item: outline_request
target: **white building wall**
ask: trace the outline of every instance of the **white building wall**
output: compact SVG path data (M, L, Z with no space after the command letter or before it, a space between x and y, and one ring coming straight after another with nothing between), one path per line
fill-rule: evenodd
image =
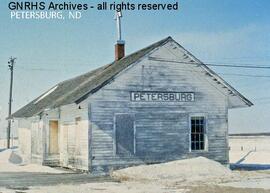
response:
M21 154L23 158L23 161L29 163L31 160L31 124L29 119L19 119L18 122L18 133L19 149Z
M60 140L59 138L60 146L60 164L66 167L74 168L84 170L88 170L88 128L89 130L88 121L88 108L82 106L80 107L75 104L66 105L61 107L60 116Z

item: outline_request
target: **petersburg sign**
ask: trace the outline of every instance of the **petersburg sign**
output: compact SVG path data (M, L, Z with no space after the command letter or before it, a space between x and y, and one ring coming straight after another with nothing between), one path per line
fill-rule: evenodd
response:
M195 96L193 92L167 92L149 91L133 91L131 92L130 93L130 97L131 101L146 102L192 102L195 100Z

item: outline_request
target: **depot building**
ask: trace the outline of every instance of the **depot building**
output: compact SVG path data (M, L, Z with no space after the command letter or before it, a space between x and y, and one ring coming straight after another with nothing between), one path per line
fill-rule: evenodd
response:
M223 164L228 164L229 160L228 150L228 110L243 107L248 107L253 104L203 63L170 37L168 37L125 57L124 42L118 42L115 46L115 60L111 63L76 77L59 83L13 114L11 118L18 120L19 129L19 147L26 160L45 165L60 166L89 171L108 171L113 168L125 167L133 165L164 162L173 160L203 156L217 161Z

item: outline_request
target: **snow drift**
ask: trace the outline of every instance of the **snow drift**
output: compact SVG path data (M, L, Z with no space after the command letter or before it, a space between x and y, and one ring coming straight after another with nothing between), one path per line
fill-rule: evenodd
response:
M0 172L30 172L49 173L65 173L65 171L59 170L46 166L39 165L35 164L29 164L23 163L23 160L19 153L18 149L7 149L0 152Z
M217 162L203 157L199 157L195 158L169 162L160 164L148 165L137 166L119 170L112 172L111 176L117 179L122 181L126 180L137 181L142 181L146 180L153 181L161 180L163 182L167 181L170 182L205 182L209 183L214 182L212 183L227 181L235 176L231 171L231 170Z

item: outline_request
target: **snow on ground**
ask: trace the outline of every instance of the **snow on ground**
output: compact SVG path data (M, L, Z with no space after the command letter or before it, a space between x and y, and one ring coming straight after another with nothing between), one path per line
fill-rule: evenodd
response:
M35 193L50 193L54 192L65 193L85 193L89 192L94 193L173 193L217 193L252 193L256 192L265 193L270 192L270 171L232 171L215 161L202 157L197 158L174 161L166 163L151 165L142 165L119 170L112 172L112 176L121 181L120 183L114 182L91 183L81 184L62 184L55 186L51 186L29 187L24 190L17 190L18 192ZM11 153L9 149L4 153L0 154L0 160L7 162L16 162L19 160L7 155ZM12 193L17 192L13 189L0 188L0 193Z
M0 172L32 172L51 173L64 173L64 171L49 167L36 164L25 164L22 162L22 158L19 154L19 153L18 149L7 149L0 152Z
M74 193L76 192L85 193L89 192L94 193L147 193L169 193L173 192L182 193L202 193L206 192L211 193L251 193L258 192L263 193L270 192L270 170L260 171L232 171L218 163L202 157L185 160L181 160L160 164L138 166L115 171L111 174L117 179L121 179L121 183L112 182L94 183L79 184L73 185L62 184L55 186L29 187L29 190L24 190L20 192L35 193L46 193L57 192ZM244 164L270 164L270 148L269 144L270 136L262 136L248 137L244 137L230 137L230 162ZM0 172L36 172L59 173L63 172L52 168L33 164L23 165L17 150L5 150L0 153ZM0 188L0 193L13 193L16 191L10 189Z
M27 190L22 191L20 192L35 193L174 193L172 192L179 193L188 193L189 189L184 187L182 188L169 187L155 183L130 182L117 183L113 182L108 182L104 183L92 183L76 185L62 185L54 186L38 187L34 187ZM0 189L1 193L14 193L14 190L4 189Z
M207 183L216 183L220 182L229 181L234 178L238 178L237 174L232 173L232 171L226 167L217 162L208 159L203 157L198 157L196 158L188 159L169 162L160 164L148 165L143 165L114 171L111 175L115 178L119 180L146 181L162 181L162 183L172 183L193 184L194 182Z
M77 185L62 185L56 186L36 187L32 187L28 190L18 190L4 189L0 189L1 193L12 193L16 192L25 193L269 193L270 191L265 189L259 188L247 188L223 186L212 185L194 186L186 186L182 187L176 186L164 186L157 183L128 182L120 183L112 183L106 182L108 183L92 183Z
M231 159L231 163L236 163L238 162L242 164L262 164L267 165L265 164L270 164L270 152L258 151L235 151L230 153L231 156L230 161Z
M221 184L224 186L234 187L241 188L258 188L269 189L270 191L270 178L264 178L260 179L251 179L234 182L232 182Z
M234 181L223 183L222 183L218 185L225 186L240 188L257 188L266 189L270 191L270 170L259 170L257 171L233 171L234 173L238 173L240 177L240 178Z
M251 164L270 164L270 146L269 144L270 140L270 136L231 136L229 139L230 153L229 151L230 163L232 163Z
M7 140L5 139L1 139L0 137L0 152L1 150L1 149L5 149L7 145ZM17 147L18 145L18 139L11 138L11 139L10 143L11 147Z
M112 172L112 176L121 181L132 182L146 182L166 185L168 187L180 188L187 187L193 190L194 186L200 186L209 187L206 190L210 187L215 186L221 186L221 191L227 192L227 190L239 192L264 192L263 189L270 191L270 170L260 171L232 171L226 167L217 162L208 159L203 157L199 157L197 158L174 161L166 163L153 165L147 165L132 167ZM252 188L256 188L253 191Z

